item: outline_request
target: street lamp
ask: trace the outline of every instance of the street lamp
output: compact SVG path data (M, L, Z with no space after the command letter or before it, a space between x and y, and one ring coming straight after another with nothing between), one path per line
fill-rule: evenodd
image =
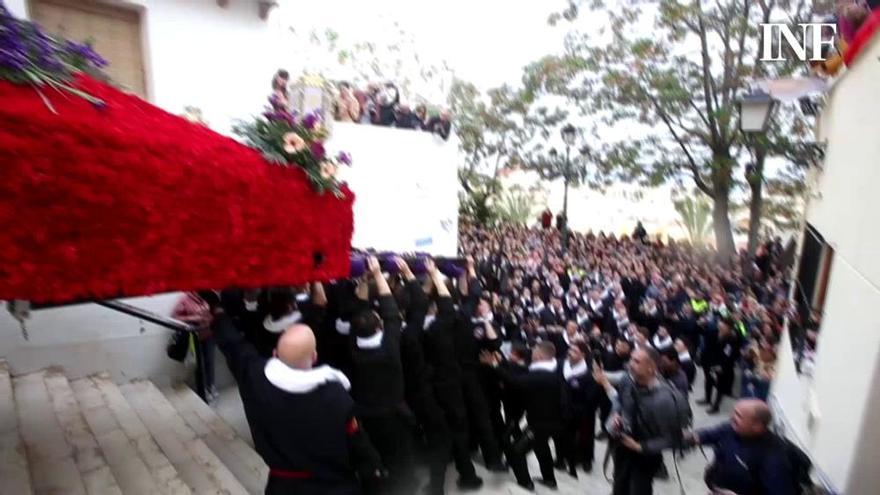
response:
M561 129L561 135L566 147L566 157L564 173L564 193L563 216L563 233L562 242L563 252L567 252L569 237L568 210L568 192L571 176L570 170L571 166L570 157L570 148L575 143L577 131L573 125L569 123Z
M740 128L742 132L749 134L762 133L766 132L769 125L771 116L776 106L776 102L769 93L759 89L751 92L745 95L739 100L740 114Z

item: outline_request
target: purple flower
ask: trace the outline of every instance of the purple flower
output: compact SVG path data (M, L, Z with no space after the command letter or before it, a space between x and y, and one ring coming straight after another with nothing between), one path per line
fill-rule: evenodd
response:
M321 142L315 141L310 144L310 150L312 154L317 161L320 161L324 159L326 155L326 152L324 146Z
M78 43L71 41L67 41L65 48L70 55L79 58L93 66L99 68L107 66L108 64L107 60L102 57L87 43Z
M320 117L312 113L308 113L310 114L305 115L302 121L302 125L308 130L313 130L318 122Z
M281 122L291 122L293 116L288 112L281 110L268 110L263 113L263 115L266 119L270 121Z
M350 153L345 152L339 152L336 159L340 163L350 166L352 162Z

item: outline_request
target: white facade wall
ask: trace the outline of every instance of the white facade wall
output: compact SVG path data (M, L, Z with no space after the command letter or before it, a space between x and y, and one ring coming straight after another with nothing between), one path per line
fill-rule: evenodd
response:
M880 382L877 378L880 359L880 261L877 248L880 244L880 231L877 220L880 207L880 127L880 94L877 90L880 79L880 35L875 35L853 66L837 80L829 95L818 125L818 140L828 142L824 167L816 176L816 187L807 207L807 220L822 234L834 251L813 379L796 376L789 352L780 353L779 372L771 391L794 435L804 444L836 490L849 495L875 494L880 482L880 424L876 417L880 400ZM782 342L781 349L788 351L787 342Z

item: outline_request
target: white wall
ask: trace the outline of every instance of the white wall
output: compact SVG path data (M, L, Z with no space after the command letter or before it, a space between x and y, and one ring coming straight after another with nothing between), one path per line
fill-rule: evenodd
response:
M351 168L343 167L342 178L347 181L357 197L354 206L355 228L352 246L402 252L423 251L438 255L454 256L457 251L458 180L457 176L458 146L453 135L448 142L430 133L401 129L341 123L334 123L329 148L334 151L343 150L350 152L354 163Z
M880 259L876 254L880 239L876 220L880 205L880 169L876 160L880 153L880 95L877 91L877 82L880 78L880 36L876 36L852 67L837 80L828 98L819 123L819 140L827 140L826 159L817 183L816 194L807 206L807 218L835 249L813 378L797 377L788 352L780 353L780 367L772 391L792 428L808 447L812 456L837 489L848 494L862 495L877 477L876 460L880 454L880 445L864 443L867 436L876 435L877 396L875 371L880 360L880 317L875 309L880 306ZM873 469L864 466L865 461L874 465Z
M0 313L0 357L6 357L14 374L26 373L54 365L63 367L72 378L109 370L119 381L141 377L149 377L165 383L184 375L184 367L166 357L165 348L170 334L168 330L92 304L84 304L34 311L26 324L29 340L23 340L20 324L4 308ZM176 300L177 295L163 295L153 297L132 299L126 301L164 315L169 314Z
M137 0L137 4L144 6L144 35L146 43L147 76L150 100L170 112L180 114L185 106L192 105L201 108L209 126L220 132L227 132L234 120L260 113L270 92L271 77L278 68L286 66L282 38L283 28L272 16L267 22L259 19L256 2L232 0L226 8L220 8L215 0Z

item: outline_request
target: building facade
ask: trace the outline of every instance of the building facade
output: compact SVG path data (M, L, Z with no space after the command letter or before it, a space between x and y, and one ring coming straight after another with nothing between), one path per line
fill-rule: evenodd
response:
M876 493L880 484L880 424L875 417L880 410L880 283L880 259L877 255L880 233L877 227L877 213L880 209L880 168L877 161L880 156L880 94L877 90L880 79L880 36L876 33L858 57L833 84L817 124L817 140L827 146L823 167L813 171L796 276L795 299L799 305L823 313L815 352L808 369L797 370L788 340L781 343L777 376L772 387L772 400L791 438L799 442L812 457L825 484L835 492L856 495Z

